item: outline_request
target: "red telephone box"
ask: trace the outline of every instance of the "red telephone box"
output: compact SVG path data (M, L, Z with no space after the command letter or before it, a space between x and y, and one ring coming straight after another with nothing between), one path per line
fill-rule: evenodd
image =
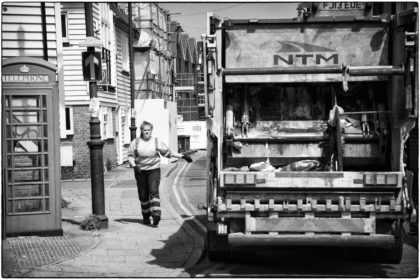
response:
M39 235L62 235L61 204L59 121L59 99L56 75L56 66L44 60L26 57L20 57L2 60L2 165L3 179L2 183L3 197L3 227L7 236L26 235L34 234Z

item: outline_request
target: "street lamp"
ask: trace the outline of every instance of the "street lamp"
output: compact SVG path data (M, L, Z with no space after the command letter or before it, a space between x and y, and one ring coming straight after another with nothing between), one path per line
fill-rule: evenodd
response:
M90 128L90 140L88 144L90 151L91 179L92 203L92 212L99 217L101 222L100 227L104 229L108 228L108 219L105 213L104 173L103 158L103 151L104 141L101 140L99 113L99 102L97 92L97 85L96 80L91 78L89 82L90 103L89 110L91 111ZM93 14L92 3L84 3L85 16L86 20L86 34L87 38L86 43L88 52L95 52L95 43L90 44L89 40L92 40L94 35L93 26Z

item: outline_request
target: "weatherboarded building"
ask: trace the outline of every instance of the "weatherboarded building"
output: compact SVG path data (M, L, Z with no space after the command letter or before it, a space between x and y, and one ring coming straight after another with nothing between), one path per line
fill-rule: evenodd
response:
M125 159L129 142L130 90L130 85L128 35L128 18L122 10L114 3L93 3L94 37L103 44L95 50L101 52L102 64L102 80L98 82L98 97L100 104L101 135L104 142L103 155L105 168L109 170L122 163ZM87 143L90 139L89 121L90 117L89 104L90 99L88 82L83 80L81 52L86 51L86 47L80 44L86 40L84 3L66 2L61 2L61 12L63 36L63 59L64 87L66 122L66 137L62 139L62 153L66 159L62 163L62 178L86 178L90 176L90 155ZM137 29L134 34L138 35Z
M63 233L61 225L61 208L60 159L60 136L64 135L64 130L60 131L59 123L64 121L64 101L62 88L63 72L61 22L60 7L58 3L11 2L2 4L1 16L2 60L2 169L2 237L25 234L40 234L59 235Z

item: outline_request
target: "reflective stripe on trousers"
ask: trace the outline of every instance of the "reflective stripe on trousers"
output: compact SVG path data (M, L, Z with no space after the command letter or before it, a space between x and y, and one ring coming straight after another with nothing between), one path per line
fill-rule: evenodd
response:
M150 170L141 170L139 173L135 168L135 175L139 197L141 204L143 217L147 217L156 215L161 215L160 202L159 192L160 176L160 168L156 169Z

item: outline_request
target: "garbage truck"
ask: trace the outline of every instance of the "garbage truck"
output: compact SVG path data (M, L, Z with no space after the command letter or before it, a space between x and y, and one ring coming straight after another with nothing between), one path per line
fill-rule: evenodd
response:
M417 216L412 197L412 184L413 172L406 169L407 154L404 146L417 120L418 108L418 40L417 5L399 13L383 13L372 3L303 3L298 6L296 19L237 19L221 18L211 12L207 14L207 31L202 36L203 50L202 54L207 127L207 226L206 251L210 260L226 260L236 253L243 254L285 246L317 246L359 248L369 248L381 262L400 263L403 252L403 237L406 222L416 220Z

